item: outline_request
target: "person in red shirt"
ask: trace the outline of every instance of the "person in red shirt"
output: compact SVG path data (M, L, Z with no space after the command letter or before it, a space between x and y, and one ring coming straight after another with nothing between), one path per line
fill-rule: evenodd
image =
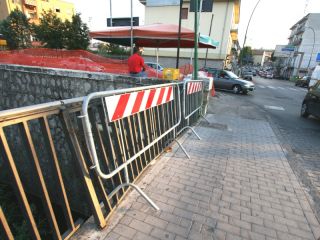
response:
M137 46L135 46L133 50L133 55L129 57L128 62L128 64L130 76L135 77L147 77L147 75L145 71L144 59L141 57L142 49L141 49Z

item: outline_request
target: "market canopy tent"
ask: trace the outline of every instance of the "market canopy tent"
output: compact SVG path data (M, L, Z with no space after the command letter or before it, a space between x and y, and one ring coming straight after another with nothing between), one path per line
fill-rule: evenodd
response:
M179 29L178 25L170 24L151 24L153 25L134 26L132 29L133 43L141 47L168 48L177 48L179 44ZM126 27L111 27L104 31L98 31L90 32L90 36L94 39L125 46L131 46L131 26ZM182 27L180 35L180 48L194 48L194 31L187 28ZM200 35L199 42L199 48L211 48L215 49L219 43L215 41L208 36Z

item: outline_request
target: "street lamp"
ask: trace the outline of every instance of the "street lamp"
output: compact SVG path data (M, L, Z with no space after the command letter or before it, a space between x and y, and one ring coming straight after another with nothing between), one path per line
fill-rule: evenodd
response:
M312 57L314 49L315 41L315 31L312 27L308 26L307 26L304 28L312 30L313 34L313 43L311 53L308 64L307 68L308 72L309 75L309 70Z
M244 40L243 45L241 51L243 51L246 42L248 29L253 15L257 7L261 0L258 0L250 16L246 29ZM240 66L242 66L243 53L241 56L240 62Z
M244 48L247 36L248 29L253 15L255 11L255 10L260 2L262 0L258 0L252 12L247 25L245 35L242 50Z

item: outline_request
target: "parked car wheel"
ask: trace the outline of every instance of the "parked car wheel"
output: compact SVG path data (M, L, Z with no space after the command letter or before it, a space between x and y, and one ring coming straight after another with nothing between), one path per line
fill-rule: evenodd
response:
M234 85L232 89L235 94L239 94L241 91L242 90L240 85Z
M301 117L307 118L309 116L308 107L306 103L304 102L301 107L301 112L300 113Z

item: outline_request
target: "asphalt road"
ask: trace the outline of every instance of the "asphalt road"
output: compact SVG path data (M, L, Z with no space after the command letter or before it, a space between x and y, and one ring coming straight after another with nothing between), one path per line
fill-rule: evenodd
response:
M231 93L219 92L220 95L227 95L239 101L235 104L243 106L247 104L248 108L241 115L248 115L249 118L266 118L270 123L278 137L285 152L292 168L305 188L310 194L310 200L319 219L320 219L320 120L312 117L305 119L300 116L300 109L302 101L307 92L306 88L297 87L291 82L282 80L270 79L265 79L256 76L253 81L256 87L255 92L248 95L235 95Z

